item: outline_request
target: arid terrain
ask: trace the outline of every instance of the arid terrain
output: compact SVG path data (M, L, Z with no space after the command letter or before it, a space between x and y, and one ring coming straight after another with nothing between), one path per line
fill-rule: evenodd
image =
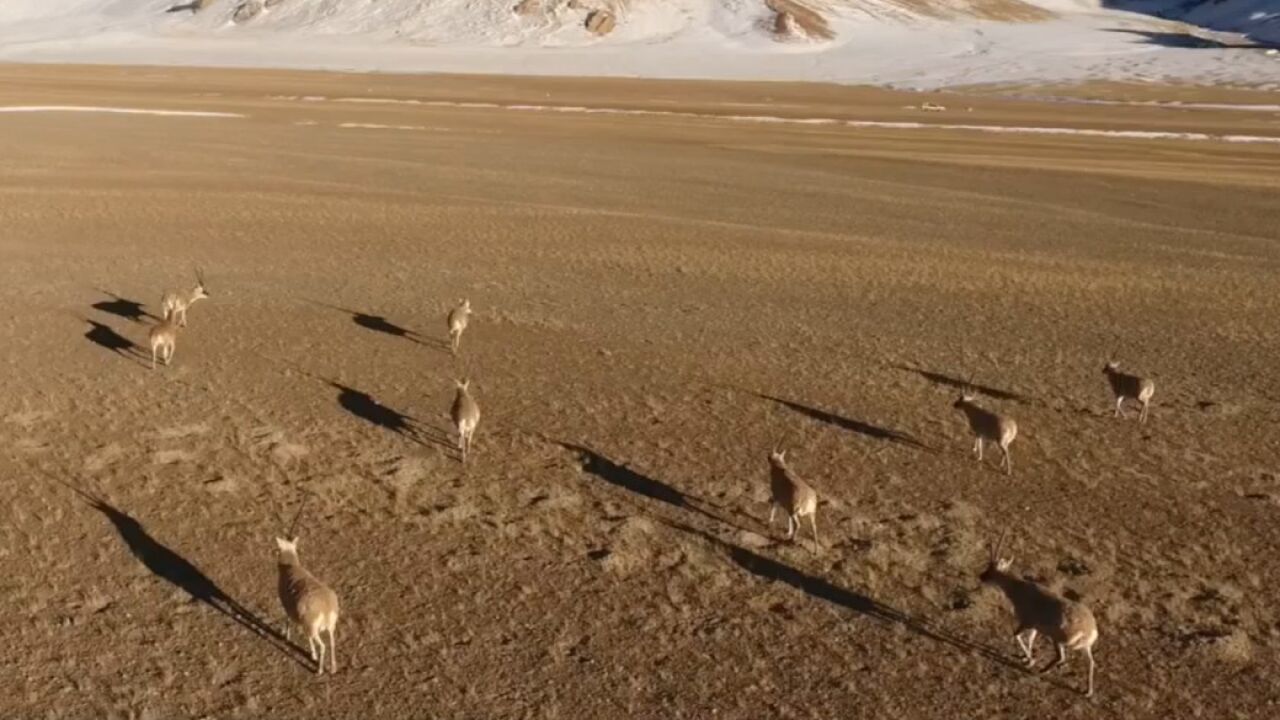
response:
M1213 139L1280 136L1277 111L1013 101L989 93L924 95L816 85L337 75L258 71L0 66L0 444L0 598L0 716L8 718L1121 718L1271 718L1280 698L1280 144ZM1044 676L1016 663L1012 612L996 590L978 588L988 544L1007 529L1015 570L1085 601L1099 618L1097 696L1085 700L1083 656ZM315 678L297 646L282 640L273 537L286 531L302 501L300 558L341 596L336 673ZM777 446L818 490L820 547L783 541L784 522L768 527L767 454ZM971 458L968 429L952 404L966 381L1020 424L1012 477ZM188 288L199 265L213 297L192 307L171 367L151 371L146 339L165 289ZM1102 365L1112 355L1157 383L1149 423L1114 419ZM449 443L453 379L469 375L484 414L465 470ZM463 296L477 310L456 359L446 351L444 314ZM66 106L227 114L214 116L67 112ZM1276 103L1274 94L1234 93L1228 103ZM1202 95L1184 86L1164 96L1190 103ZM1044 126L1102 134L1031 134ZM988 127L928 129L912 122Z

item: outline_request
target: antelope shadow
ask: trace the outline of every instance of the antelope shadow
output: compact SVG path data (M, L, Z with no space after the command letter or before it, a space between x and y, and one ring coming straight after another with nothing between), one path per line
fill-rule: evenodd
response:
M740 529L738 525L726 518L704 509L709 503L694 496L689 495L661 481L647 476L620 464L585 446L562 442L555 442L561 447L579 456L583 464L584 471L612 485L649 499L655 500L675 508L689 511L714 521L724 523Z
M143 309L143 303L122 297L109 291L98 289L99 292L112 298L111 300L106 300L93 303L90 307L96 310L114 315L135 322L142 322L143 318L157 319Z
M126 359L139 364L144 367L148 367L149 358L138 345L128 338L121 335L111 327L88 319L84 320L90 325L90 329L84 333L84 337L93 343Z
M324 380L327 384L338 391L337 403L350 414L379 427L423 445L432 444L441 446L447 449L454 448L447 434L436 428L424 425L411 416L385 405L366 393L332 380Z
M936 385L943 386L963 391L969 389L980 394L994 399L1010 401L1026 404L1033 402L1033 398L1018 393L989 386L970 383L960 378L945 374L905 365L892 365L894 369L914 373Z
M180 589L192 599L229 618L306 667L308 656L257 615L227 593L211 578L190 561L151 535L140 521L103 500L78 488L68 485L86 504L106 517L131 554L153 575Z
M888 625L899 626L916 635L947 646L966 654L974 655L1009 669L1025 674L1029 672L1022 663L1011 656L985 644L972 641L937 628L922 620L863 594L842 587L828 580L808 573L686 525L667 523L670 527L701 538L725 553L731 562L747 573L769 582L781 582L798 590L810 597ZM1045 678L1064 689L1069 687L1060 681Z
M824 410L774 396L757 393L757 397L780 405L798 413L827 424L877 440L903 445L923 450L933 449L908 433L849 418Z
M399 338L403 338L423 346L444 351L449 351L449 344L441 339L425 337L416 331L397 324L384 317L316 301L312 303L349 315L356 325L365 329Z

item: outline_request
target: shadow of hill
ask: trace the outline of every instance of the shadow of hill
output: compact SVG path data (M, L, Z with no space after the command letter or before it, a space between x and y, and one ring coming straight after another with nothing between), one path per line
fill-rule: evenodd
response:
M1108 28L1107 32L1130 34L1142 38L1143 42L1164 47L1182 49L1223 49L1260 50L1277 46L1249 38L1239 41L1225 41L1214 38L1203 37L1187 32L1179 32L1148 30L1129 28Z

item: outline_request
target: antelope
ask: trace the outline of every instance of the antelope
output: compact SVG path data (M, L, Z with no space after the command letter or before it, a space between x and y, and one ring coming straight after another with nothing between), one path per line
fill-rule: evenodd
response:
M953 407L964 412L971 430L975 436L974 452L979 462L983 460L984 441L989 441L997 444L1002 452L1001 466L1005 469L1007 474L1012 475L1012 466L1009 447L1016 437L1018 429L1016 421L1012 418L986 410L975 404L975 392L967 388L955 402Z
M150 329L149 336L149 341L151 352L151 368L155 371L157 364L157 355L163 360L165 367L170 365L175 349L177 335L180 327L172 316L168 316Z
M456 394L451 410L451 417L458 434L458 448L461 456L461 460L465 465L471 446L473 436L481 416L479 406L469 392L469 379L455 381L456 389Z
M1116 400L1114 417L1124 417L1123 404L1126 399L1133 399L1141 404L1141 409L1138 422L1143 423L1147 420L1149 403L1155 389L1154 382L1150 379L1119 372L1120 363L1110 360L1101 370L1108 380Z
M447 322L451 352L456 355L459 347L461 336L467 327L471 310L469 299L460 299L457 306L450 311L447 317Z
M185 327L187 323L186 314L189 307L199 300L209 298L202 273L197 267L195 271L197 282L193 289L185 293L171 291L164 293L161 300L162 314L165 319L176 315L181 326Z
M1017 623L1013 636L1023 654L1024 661L1029 668L1034 667L1034 644L1039 634L1043 634L1056 644L1057 656L1040 671L1046 672L1066 662L1067 650L1083 650L1088 661L1088 680L1086 696L1093 696L1095 667L1092 648L1098 637L1097 622L1091 610L1084 604L1070 600L1034 582L1016 577L1009 572L1013 560L999 557L1005 537L1003 533L997 544L991 548L988 563L978 578L983 584L999 587L1012 606Z
M339 615L339 603L335 592L307 571L300 562L297 551L298 539L295 535L292 539L275 538L279 552L278 567L278 594L288 620L286 624L286 639L290 638L292 625L298 625L307 636L311 657L316 663L316 673L322 675L326 650L329 656L331 673L336 672L336 645L335 630ZM322 631L328 631L329 643L327 649L321 637Z
M768 524L772 526L777 511L780 507L787 516L788 524L787 540L793 540L800 525L800 518L808 516L813 534L815 550L820 545L816 525L817 494L813 487L799 477L786 465L785 451L775 451L769 455L770 472L771 511Z

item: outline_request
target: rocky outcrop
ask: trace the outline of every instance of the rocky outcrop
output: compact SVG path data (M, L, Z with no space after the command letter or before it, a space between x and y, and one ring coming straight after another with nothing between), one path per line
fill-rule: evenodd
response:
M817 40L822 41L834 39L835 35L824 17L815 9L800 0L765 0L766 6L775 13L772 31L776 38L782 40Z
M235 10L232 17L233 21L238 24L242 24L250 21L262 12L263 6L261 0L244 0Z
M528 16L540 13L543 9L543 0L521 0L513 6L512 11L516 14L523 16Z
M585 26L587 30L598 36L605 36L612 32L616 26L616 17L611 11L604 9L596 9L589 12L586 19Z

